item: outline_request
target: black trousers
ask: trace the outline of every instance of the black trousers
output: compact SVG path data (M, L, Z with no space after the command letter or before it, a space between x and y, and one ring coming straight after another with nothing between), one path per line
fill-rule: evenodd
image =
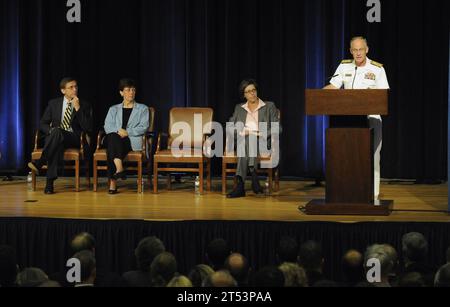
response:
M108 174L108 179L112 179L114 174L117 172L116 167L113 160L118 159L123 160L132 149L130 139L127 137L122 139L119 134L115 133L111 133L106 136L104 143L106 147L107 154Z
M58 167L63 161L64 150L70 148L80 148L80 137L77 133L69 132L59 128L54 128L50 133L45 139L45 144L43 150L42 156L39 162L43 164L47 163L48 167L47 175L47 179L53 180L57 179L58 175Z

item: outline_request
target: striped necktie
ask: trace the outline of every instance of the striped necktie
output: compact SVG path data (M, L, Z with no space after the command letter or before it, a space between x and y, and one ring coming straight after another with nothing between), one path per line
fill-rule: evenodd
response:
M71 126L71 122L73 110L72 103L70 102L68 102L67 107L66 107L62 123L61 122L61 127L63 130L70 131Z

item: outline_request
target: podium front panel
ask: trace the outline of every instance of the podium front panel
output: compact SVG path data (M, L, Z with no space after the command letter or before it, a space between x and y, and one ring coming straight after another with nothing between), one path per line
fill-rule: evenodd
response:
M374 181L373 144L373 133L372 129L360 128L350 128L346 129L342 128L331 128L326 130L326 203L371 203L374 199Z

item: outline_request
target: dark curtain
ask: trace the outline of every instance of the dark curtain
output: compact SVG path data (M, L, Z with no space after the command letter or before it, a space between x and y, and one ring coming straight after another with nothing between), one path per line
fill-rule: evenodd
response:
M325 273L331 278L338 281L341 277L341 258L348 249L356 249L364 252L368 245L387 243L395 247L401 259L401 239L404 234L413 231L423 233L429 244L429 263L438 267L446 263L445 252L450 243L450 225L446 223L361 223L351 224L341 223L307 222L292 223L287 222L219 221L151 222L139 221L102 221L14 218L0 218L0 244L7 244L16 248L20 266L25 267L35 266L43 269L49 274L57 272L63 268L67 259L71 256L69 243L73 236L80 232L89 231L96 239L96 256L98 264L105 269L119 273L135 268L133 252L139 241L146 236L155 235L165 243L167 250L176 256L180 272L186 274L194 265L205 262L206 245L214 238L225 238L232 250L245 254L254 270L266 265L276 264L276 254L277 244L282 236L293 236L300 244L308 240L316 240L322 244L325 261Z
M17 16L19 23L17 33L20 37L20 106L23 114L18 118L9 117L24 131L25 138L17 140L11 130L3 147L19 142L23 168L32 148L32 137L48 100L59 95L58 81L67 74L79 79L80 95L94 105L97 128L101 128L108 108L113 104L121 102L117 87L118 79L129 76L137 79L139 85L137 101L156 107L156 126L159 131L167 130L169 109L175 106L209 106L214 108L216 121L225 123L239 99L236 87L243 78L252 77L259 81L261 98L274 101L281 110L283 124L281 171L283 176L321 177L324 169L324 133L329 119L322 117L305 117L304 112L304 88L319 88L325 85L341 60L349 57L348 42L353 35L364 35L369 39L371 59L384 63L391 87L390 114L384 120L382 163L382 176L388 178L404 178L422 181L446 179L449 28L450 4L448 0L382 1L382 22L369 24L366 19L366 0L164 0L82 0L82 23L69 24L66 20L66 0L3 0L2 21L7 16ZM14 24L3 22L1 40L13 45L15 40L4 35L15 29ZM9 102L2 96L2 109ZM2 74L11 73L2 65ZM2 84L2 93L9 87Z
M0 4L0 100L0 170L6 170L11 171L23 167L23 161L26 141L23 137L24 127L23 106L20 100L20 81L21 77L20 73L19 44L20 35L19 32L19 11L17 3L10 1L1 1Z

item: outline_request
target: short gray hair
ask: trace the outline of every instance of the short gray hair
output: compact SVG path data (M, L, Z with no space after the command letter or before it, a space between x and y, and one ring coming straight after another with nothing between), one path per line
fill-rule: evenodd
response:
M365 42L365 43L368 48L368 42L366 38L362 36L356 36L352 38L350 42L350 47L352 47L353 42L357 40L361 40Z
M285 279L285 287L307 287L308 283L307 276L303 268L301 267L296 263L284 262L277 268L283 272Z
M392 271L394 267L395 260L387 245L374 244L374 245L369 246L366 250L365 254L364 267L367 268L367 264L370 259L376 259L380 261L381 269L381 276L388 276Z

